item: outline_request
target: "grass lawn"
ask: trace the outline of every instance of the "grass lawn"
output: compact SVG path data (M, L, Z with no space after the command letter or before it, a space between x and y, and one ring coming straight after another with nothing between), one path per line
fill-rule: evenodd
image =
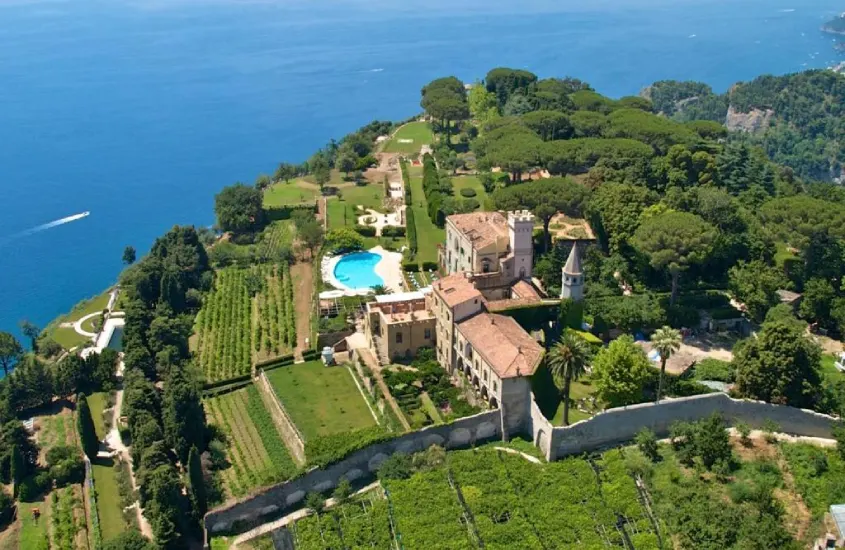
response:
M587 378L583 380L573 382L570 389L570 401L569 418L570 424L590 418L594 415L577 410L577 401L590 396L595 392L595 388ZM563 425L563 402L561 401L555 414L551 421L555 426L559 426Z
M106 308L108 304L110 293L107 291L97 296L83 301L74 306L70 313L61 316L52 321L46 329L50 337L66 349L85 344L90 343L89 339L77 333L72 327L66 328L58 326L62 323L67 322L74 322L87 315L100 312ZM86 330L93 330L93 324L87 324Z
M107 405L108 394L104 392L98 392L90 395L87 399L98 439L103 440L106 435L106 431L104 423L103 412Z
M300 181L296 180L288 183L280 182L269 187L264 194L264 206L268 208L294 204L311 203L320 195L319 188L310 184L300 185Z
M410 168L410 178L412 197L412 205L417 233L418 250L416 259L420 262L436 262L438 258L438 250L437 245L445 242L445 230L437 227L428 216L427 206L422 185L421 168Z
M464 199L463 195L459 194L461 190L467 188L472 189L476 191L476 195L474 198L481 204L479 210L484 210L488 196L482 184L476 176L462 176L452 178L452 180L454 191L454 196L457 198Z
M433 143L434 137L429 124L425 122L411 122L401 127L384 147L384 152L391 153L418 153L423 145ZM413 141L405 143L399 141L408 139Z
M837 370L834 364L836 360L835 356L830 354L823 354L821 360L821 370L823 377L832 382L842 380L845 374Z
M48 529L50 521L49 513L50 507L48 502L39 502L30 503L18 503L18 515L21 520L21 529L19 535L19 550L47 550L49 547L49 540ZM32 508L39 508L41 515L38 520L33 519L32 512Z
M376 425L367 405L356 386L346 367L324 367L320 360L275 369L267 373L268 379L306 440L330 434L348 432Z
M774 257L774 260L777 267L782 268L786 260L792 259L797 257L793 252L788 249L788 245L783 242L776 242L776 253Z
M365 208L383 211L384 187L380 184L369 184L364 186L355 185L344 187L339 190L342 201L354 205L363 205Z
M111 458L103 459L99 458L92 462L92 470L97 498L97 507L103 541L107 541L121 534L126 528L122 512L120 497L113 460Z

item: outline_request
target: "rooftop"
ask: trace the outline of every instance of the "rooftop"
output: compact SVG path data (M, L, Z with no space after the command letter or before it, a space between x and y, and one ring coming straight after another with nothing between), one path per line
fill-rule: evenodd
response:
M433 319L433 314L427 307L424 296L408 299L402 301L380 302L371 302L367 304L367 308L368 312L380 312L387 324L401 323Z
M472 299L483 299L482 294L475 287L465 274L461 273L455 273L434 282L432 286L434 290L444 301L450 308Z
M481 313L457 324L458 328L476 352L487 362L501 379L533 375L542 360L543 351L539 344L511 317L488 313Z
M507 218L502 214L498 212L472 212L474 213L458 214L449 216L446 220L453 224L457 230L470 239L473 248L478 249L486 247L497 242L500 237L508 238L508 233Z
M563 269L563 273L570 275L580 275L583 273L580 254L576 243L572 247L566 263Z

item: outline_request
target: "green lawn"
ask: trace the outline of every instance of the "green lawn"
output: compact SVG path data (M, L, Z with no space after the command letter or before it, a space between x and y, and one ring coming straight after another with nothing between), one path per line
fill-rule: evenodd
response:
M300 185L299 181L292 181L288 183L281 182L274 184L267 189L264 194L264 206L268 208L277 207L288 205L306 203L312 203L320 195L319 188L309 184Z
M339 190L342 201L354 205L363 205L365 208L383 211L384 187L382 184L369 184L363 186L355 185L343 187Z
M433 144L434 136L428 123L424 122L411 122L401 127L384 147L384 152L393 153L418 153L422 145L429 144ZM413 140L405 144L399 141L406 139Z
M481 204L479 210L484 210L485 204L488 198L488 195L478 177L474 176L461 176L452 178L452 180L454 191L454 196L457 198L464 199L463 195L459 194L461 190L467 188L472 189L476 191L476 195L474 198Z
M793 252L789 250L787 244L779 241L775 243L776 245L776 253L774 259L776 266L782 268L786 260L793 259L797 257Z
M356 386L346 367L325 367L319 360L270 370L266 375L290 416L306 439L337 433L349 432L377 425L367 405Z
M442 244L445 240L445 230L437 227L428 216L427 205L422 186L421 168L409 168L412 197L412 205L417 233L418 250L416 259L420 262L436 262L438 258L438 244Z
M108 394L104 392L96 392L87 397L87 398L92 418L94 422L98 439L103 440L106 435L106 431L103 416L103 411L107 405Z
M123 516L116 474L114 468L114 463L111 458L103 459L92 460L92 470L97 498L97 508L103 541L107 541L121 534L126 528Z
M577 409L577 401L587 397L595 393L595 388L588 379L573 382L570 389L570 401L569 418L570 424L590 418L594 415L585 413ZM563 425L563 402L561 401L555 414L551 421L555 426L559 426Z
M19 536L19 550L47 550L49 547L49 541L48 528L50 519L49 516L49 506L42 501L31 503L18 503L18 516L20 517L22 526ZM42 516L37 520L33 519L32 512L32 508L39 508Z
M821 366L822 376L832 382L842 380L845 374L837 370L834 364L836 360L835 356L830 354L823 354L821 360Z
M77 333L72 327L66 328L58 326L62 323L67 322L74 322L87 315L100 312L108 306L109 296L109 292L107 291L99 295L79 303L72 309L70 313L63 315L52 321L46 330L51 337L64 348L68 349L84 344L91 343L89 339ZM90 331L93 327L89 324L85 329Z

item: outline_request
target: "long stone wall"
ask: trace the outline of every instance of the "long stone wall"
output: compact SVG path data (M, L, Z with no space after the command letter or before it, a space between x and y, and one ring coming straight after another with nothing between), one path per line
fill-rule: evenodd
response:
M547 431L550 425L542 416L536 406L532 407L532 432L535 444L543 450L549 461L568 455L592 451L631 441L642 428L648 428L660 436L666 436L675 421L696 421L715 413L721 414L730 426L741 420L753 428L763 428L768 421L775 422L780 432L803 436L831 438L833 425L838 419L812 411L754 401L732 399L722 392L676 399L667 399L658 404L650 403L612 409L567 427L553 427L547 444Z
M322 469L315 469L296 479L266 489L239 502L210 511L205 517L205 525L208 537L216 535L243 531L279 515L286 509L300 505L308 492L326 492L334 488L342 476L353 482L362 482L375 476L375 472L383 461L396 452L411 453L422 451L433 445L439 445L449 449L467 448L480 443L502 438L502 418L499 409L456 420L450 424L433 426L401 436L389 441L374 444L354 453L342 461Z

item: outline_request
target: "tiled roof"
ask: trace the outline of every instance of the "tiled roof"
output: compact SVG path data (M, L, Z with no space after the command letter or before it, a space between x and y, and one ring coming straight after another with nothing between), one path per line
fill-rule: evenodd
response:
M474 213L458 214L449 216L447 220L453 223L457 230L469 238L472 244L473 248L478 249L483 248L491 244L496 243L499 238L508 236L508 231L507 218L499 212L472 212Z
M543 350L535 340L511 317L488 313L481 313L457 324L458 330L472 346L474 352L480 354L501 379L521 376L529 376L534 373L542 360Z
M573 245L566 263L563 269L563 273L570 275L581 275L583 271L582 270L580 254L577 249L577 242Z
M481 294L467 277L462 273L455 273L437 280L432 284L433 288L436 294L440 296L449 307L453 307L472 299L483 299Z

